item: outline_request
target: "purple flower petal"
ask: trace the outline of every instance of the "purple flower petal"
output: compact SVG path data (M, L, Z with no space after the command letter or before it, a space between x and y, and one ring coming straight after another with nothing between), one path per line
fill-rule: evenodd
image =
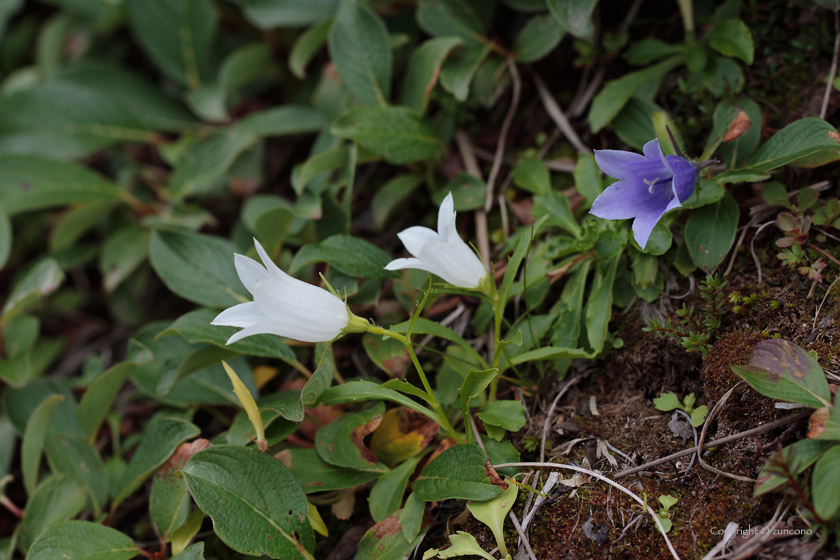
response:
M627 219L635 217L640 213L649 210L652 203L655 209L662 204L657 205L655 199L648 191L648 185L638 179L626 179L610 186L600 195L595 200L590 211L595 216L606 219Z
M693 164L677 156L666 156L673 172L673 187L676 194L680 201L683 202L689 198L693 193L697 175L696 168Z
M595 150L594 153L597 165L608 176L618 179L623 179L632 173L631 168L636 164L643 163L646 159L639 154L618 150Z
M658 139L653 139L645 144L643 148L644 157L649 160L653 160L658 161L663 159L663 154Z

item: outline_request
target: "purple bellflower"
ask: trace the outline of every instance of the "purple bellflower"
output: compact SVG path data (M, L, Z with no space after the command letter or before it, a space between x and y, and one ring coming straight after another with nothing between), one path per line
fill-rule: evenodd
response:
M656 224L667 211L680 206L693 194L698 168L684 157L662 154L658 139L646 143L643 149L644 155L618 150L595 150L595 159L603 173L620 180L610 186L594 201L590 213L598 217L611 220L635 218L632 228L637 242L644 249Z

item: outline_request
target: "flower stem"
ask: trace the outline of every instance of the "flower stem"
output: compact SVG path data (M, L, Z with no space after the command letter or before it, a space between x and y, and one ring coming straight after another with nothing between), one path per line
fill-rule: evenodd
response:
M492 368L498 369L500 364L501 359L504 346L501 339L501 326L503 317L504 305L500 298L494 282L491 282L491 286L490 299L494 314L494 346L492 362ZM490 383L490 388L488 402L491 403L495 401L499 380L498 374Z
M432 406L439 418L439 423L449 435L459 443L463 443L463 439L459 435L452 426L435 396L423 369L417 357L409 338L393 331L374 325L370 325L367 329L368 332L397 339L403 344L411 359L419 375L425 391L429 398Z

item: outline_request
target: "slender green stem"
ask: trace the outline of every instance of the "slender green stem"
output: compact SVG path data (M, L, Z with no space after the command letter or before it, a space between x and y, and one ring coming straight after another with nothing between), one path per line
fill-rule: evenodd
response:
M417 357L409 338L393 331L374 325L370 325L367 329L368 332L397 339L404 345L419 375L425 391L430 399L430 403L438 416L440 425L446 430L449 435L459 443L463 443L463 439L459 435L452 426L435 396L423 369Z
M499 367L504 348L501 338L501 328L504 309L504 305L500 300L499 294L495 287L495 283L491 283L491 292L490 297L494 315L494 348L492 360L492 368L498 369ZM495 402L499 380L498 376L491 381L488 402Z

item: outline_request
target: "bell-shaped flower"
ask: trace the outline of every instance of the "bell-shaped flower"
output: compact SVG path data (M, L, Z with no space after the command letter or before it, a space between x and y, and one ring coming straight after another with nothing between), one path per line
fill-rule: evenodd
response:
M249 258L238 254L234 257L236 270L243 284L253 297L254 301L236 305L220 313L210 324L239 327L243 329L230 337L226 344L231 344L243 338L254 335L268 333L304 342L327 342L346 332L363 332L368 322L352 314L342 300L326 290L291 277L274 264L259 242L255 240L255 246L264 266Z
M441 205L438 215L438 228L437 232L425 227L414 226L400 232L398 236L407 250L414 258L402 258L391 261L385 268L389 270L397 270L409 268L423 270L436 275L453 286L469 289L479 289L485 282L488 276L486 269L475 253L458 235L455 222L456 214L452 195L450 192Z
M610 220L635 218L632 226L635 238L639 245L644 248L654 227L665 212L682 205L693 193L697 172L695 165L682 157L662 154L658 140L652 140L643 147L644 155L618 150L595 150L595 159L603 173L620 180L608 187L594 202L590 211L593 215Z

